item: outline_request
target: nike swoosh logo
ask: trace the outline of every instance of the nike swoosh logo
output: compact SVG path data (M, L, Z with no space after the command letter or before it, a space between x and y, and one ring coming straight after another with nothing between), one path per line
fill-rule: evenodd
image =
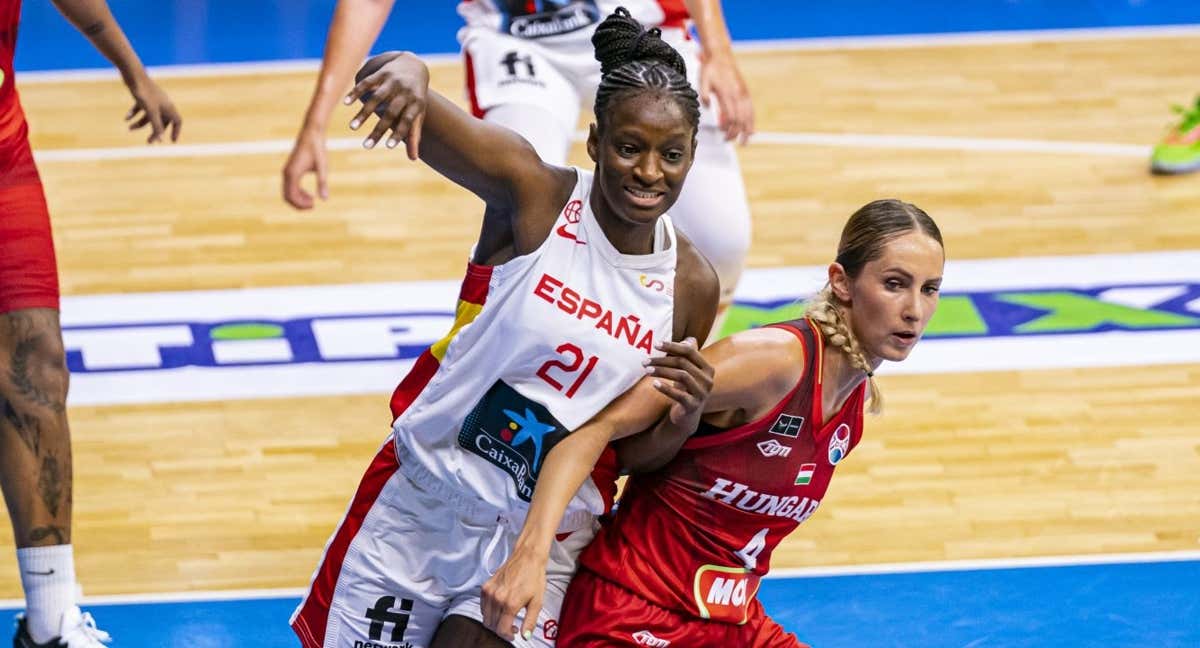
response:
M32 575L48 576L53 574L56 572L52 567L50 570L43 572L34 571L26 570L26 573Z

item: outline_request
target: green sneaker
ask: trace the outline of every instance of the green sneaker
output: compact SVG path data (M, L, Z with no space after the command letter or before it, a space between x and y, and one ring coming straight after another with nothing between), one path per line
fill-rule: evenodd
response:
M1195 105L1189 108L1177 105L1172 108L1182 116L1180 124L1171 130L1161 143L1154 148L1151 160L1151 171L1156 174L1181 174L1200 170L1200 97L1197 97Z

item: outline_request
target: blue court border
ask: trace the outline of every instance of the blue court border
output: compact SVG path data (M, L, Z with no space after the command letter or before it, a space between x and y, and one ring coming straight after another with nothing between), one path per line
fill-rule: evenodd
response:
M815 648L1059 647L1096 646L1131 648L1193 648L1200 645L1200 560L1190 560L1022 567L936 569L932 571L768 578L763 582L759 599L778 622ZM156 602L148 595L145 602L92 604L87 607L122 648L295 648L299 644L286 624L299 600L295 596Z

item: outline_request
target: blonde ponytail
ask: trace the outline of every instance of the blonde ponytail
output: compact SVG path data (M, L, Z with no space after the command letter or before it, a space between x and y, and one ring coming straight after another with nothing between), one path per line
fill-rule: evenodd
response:
M809 301L806 308L806 315L816 322L826 343L839 348L848 358L852 366L866 373L868 384L868 393L870 401L868 412L876 415L882 412L882 395L874 378L872 369L834 299L831 289L828 285Z

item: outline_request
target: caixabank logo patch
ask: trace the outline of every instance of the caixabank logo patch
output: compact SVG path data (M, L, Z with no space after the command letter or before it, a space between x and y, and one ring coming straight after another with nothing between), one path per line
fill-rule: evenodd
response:
M514 482L518 496L526 502L530 501L545 457L552 447L568 434L568 430L542 405L525 397L503 381L497 381L480 400L464 420L458 439L460 446L496 465L508 474Z

